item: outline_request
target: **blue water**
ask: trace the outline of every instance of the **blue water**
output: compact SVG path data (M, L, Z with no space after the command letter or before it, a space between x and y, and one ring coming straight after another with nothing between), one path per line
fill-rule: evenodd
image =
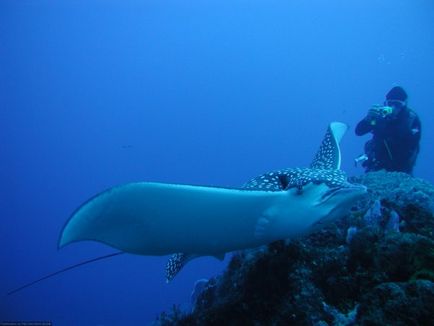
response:
M79 243L57 250L59 232L73 210L89 197L111 186L132 181L152 181L229 186L238 186L254 176L273 169L308 165L329 122L337 119L354 127L372 104L382 102L387 91L394 85L402 85L410 95L409 104L420 116L423 124L422 147L415 171L416 176L434 181L432 145L434 138L432 111L434 107L434 4L432 0L274 1L35 1L1 0L0 6L0 320L51 320L57 325L143 325L174 304L188 305L194 280L219 274L226 265L209 257L193 261L169 285L165 284L164 268L167 257L145 257L126 255L89 265L43 282L12 296L2 294L22 284L66 266L114 251L98 243ZM343 168L350 175L363 173L352 164L368 137L356 137L352 129L342 142Z

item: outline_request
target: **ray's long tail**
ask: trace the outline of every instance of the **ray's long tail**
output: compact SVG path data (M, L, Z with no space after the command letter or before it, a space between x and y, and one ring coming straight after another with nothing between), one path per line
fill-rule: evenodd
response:
M16 293L24 289L32 286L42 281L63 273L70 270L101 260L107 259L116 256L123 254L125 254L125 252L120 251L118 252L117 252L94 258L72 265L52 273L33 281L23 285L19 287L8 292L7 295L11 295Z

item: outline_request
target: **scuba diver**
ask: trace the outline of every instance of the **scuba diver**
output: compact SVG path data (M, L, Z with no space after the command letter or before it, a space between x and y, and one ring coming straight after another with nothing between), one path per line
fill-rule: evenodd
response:
M387 171L397 171L412 174L413 169L419 150L419 144L421 136L421 126L420 119L414 111L407 107L407 94L402 87L397 86L392 88L386 95L386 99L383 105L374 105L368 112L367 116L359 122L355 130L356 135L361 136L370 132L374 135L364 146L365 154L356 158L355 163L363 162L362 165L365 169L365 172L376 171L383 169Z

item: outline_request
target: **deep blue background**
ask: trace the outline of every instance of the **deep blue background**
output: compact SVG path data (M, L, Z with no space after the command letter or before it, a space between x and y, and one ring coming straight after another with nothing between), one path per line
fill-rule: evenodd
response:
M29 1L0 0L0 320L51 320L60 325L132 325L152 321L157 314L176 303L187 304L195 280L217 274L226 265L210 258L194 261L168 286L164 280L165 257L121 256L69 272L9 297L1 295L15 287L65 266L113 251L98 243L78 243L58 251L56 245L59 232L72 211L90 196L111 186L132 181L152 181L229 186L239 186L252 177L272 169L307 165L317 148L328 123L333 120L343 121L354 127L343 141L343 167L350 175L363 173L353 166L353 158L362 152L363 143L370 137L355 138L353 130L371 104L382 102L386 92L394 85L403 85L410 94L410 104L420 115L423 125L422 149L414 175L434 181L432 145L434 138L432 111L434 107L434 4L432 0L276 1Z

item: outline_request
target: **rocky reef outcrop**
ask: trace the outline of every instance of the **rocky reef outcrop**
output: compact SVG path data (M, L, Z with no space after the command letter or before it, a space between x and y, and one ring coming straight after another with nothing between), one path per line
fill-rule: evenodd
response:
M362 176L349 178L351 182L365 184L369 191L367 198L357 204L346 217L306 237L289 241L279 241L260 248L235 253L224 273L208 281L197 295L191 312L182 311L175 307L172 312L163 313L158 320L159 325L313 325L317 326L334 325L428 325L434 322L434 185L403 173L373 172Z

